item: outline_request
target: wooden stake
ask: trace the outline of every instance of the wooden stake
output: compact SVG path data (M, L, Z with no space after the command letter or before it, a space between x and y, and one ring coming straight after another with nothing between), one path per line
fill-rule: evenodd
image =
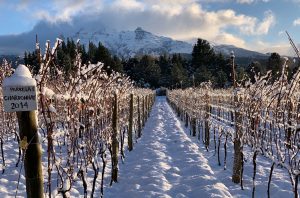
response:
M21 140L26 140L27 137L28 144L27 148L24 149L25 153L24 166L25 170L26 186L27 198L40 198L44 197L43 192L43 181L42 164L41 160L42 154L37 128L37 124L36 115L35 111L23 111L21 112L17 112L17 115L19 127L19 131Z
M134 98L133 94L130 94L130 103L129 118L129 123L128 138L128 147L129 151L132 151L133 147L132 132L133 134L133 118L134 102Z
M118 100L116 92L114 95L115 100L114 103L112 121L112 127L113 131L112 138L112 182L117 182L118 174L118 159L119 143L118 138L117 140L119 130L118 121Z

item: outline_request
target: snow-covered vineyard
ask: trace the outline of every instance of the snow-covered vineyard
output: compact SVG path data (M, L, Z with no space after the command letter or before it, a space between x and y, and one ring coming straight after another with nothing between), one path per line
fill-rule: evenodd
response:
M198 139L203 145L207 152L212 152L215 157L215 163L231 171L234 179L234 171L238 172L236 176L241 189L250 189L252 196L259 195L263 197L286 196L286 190L283 195L272 194L272 189L284 187L274 182L274 175L277 175L276 171L280 172L280 182L285 181L289 186L290 197L298 197L298 189L300 162L300 156L299 152L300 146L299 121L299 92L292 96L288 89L289 85L283 85L282 81L273 87L264 85L266 81L259 81L255 84L251 84L246 88L238 90L234 95L232 90L213 90L205 83L202 88L196 89L178 90L170 91L168 95L168 100L179 118L185 123L185 126L190 128L190 135ZM235 146L238 140L238 147ZM250 181L252 185L247 185ZM239 156L232 155L233 153ZM256 190L259 187L260 191Z
M133 82L127 77L113 71L110 75L102 69L103 63L82 65L80 59L80 54L77 50L73 72L68 76L51 64L60 40L55 45L52 49L47 43L44 56L40 56L40 68L34 76L37 90L38 110L28 114L28 118L37 119L37 133L27 138L24 134L21 119L26 113L8 113L3 111L4 105L1 94L0 107L0 163L0 197L25 197L32 181L41 180L43 197L185 197L298 197L300 168L299 97L299 71L289 83L284 71L279 79L272 82L269 75L257 77L254 83L248 82L233 90L213 90L207 82L196 88L167 90L167 96L155 96L155 92L149 89L140 89L133 86ZM26 159L32 152L32 147L43 153L36 158L41 161L40 177L31 177L32 170L25 168L36 162ZM6 62L1 67L0 85L9 84L7 79L13 72L11 65ZM13 73L25 78L31 78L31 74L25 66L20 66Z
M60 40L59 39L52 50L47 43L45 55L40 60L41 66L38 72L34 77L37 83L38 107L36 115L29 113L28 118L38 118L37 134L27 137L23 132L19 133L18 121L26 114L19 113L17 118L16 113L8 113L3 111L3 99L0 100L1 111L0 120L1 162L0 193L1 197L26 196L26 185L31 170L24 170L24 166L30 166L31 162L26 162L26 158L34 147L39 152L42 145L42 156L38 157L42 162L42 175L44 191L44 196L49 197L61 196L66 197L93 196L98 197L102 195L104 187L117 180L118 170L118 164L125 158L124 151L141 136L141 131L150 112L150 108L154 101L154 92L147 89L135 89L131 80L127 77L117 73L107 74L102 68L104 64L81 65L80 53L78 53L75 64L75 72L68 77L64 76L61 71L50 64ZM12 74L14 69L6 61L1 68L1 74L0 85L12 85L6 82L14 80L6 78ZM14 75L18 75L22 78L30 79L31 75L26 67L21 65L15 70ZM104 175L108 178L109 182L104 182ZM29 178L33 180L37 178Z
M255 190L258 185L256 181L258 169L258 156L262 156L270 162L263 166L270 166L268 171L269 177L264 181L269 184L266 187L267 195L271 197L273 175L275 168L285 172L291 185L290 188L294 193L294 197L298 197L298 187L300 171L300 140L299 125L300 121L299 84L300 71L298 70L294 75L291 81L287 81L286 62L283 66L282 72L278 79L274 80L269 72L264 76L256 76L253 84L250 80L232 90L222 90L212 89L209 83L203 83L201 87L196 89L176 90L169 92L168 99L178 115L184 121L186 126L190 126L192 136L198 136L198 139L202 141L208 151L213 146L219 166L223 160L224 171L228 160L227 154L229 145L233 144L234 156L233 155L232 180L235 183L240 183L242 190L244 187L244 165L245 161L249 161L253 164L252 177L252 197L256 194ZM220 158L220 147L222 143L225 154L224 159Z

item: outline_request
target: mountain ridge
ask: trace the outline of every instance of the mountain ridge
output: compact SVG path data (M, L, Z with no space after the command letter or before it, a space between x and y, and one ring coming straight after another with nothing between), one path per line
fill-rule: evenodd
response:
M87 46L89 42L97 43L100 42L111 51L111 53L125 59L136 56L147 54L155 56L158 56L162 54L175 54L173 53L192 54L193 44L184 41L180 41L164 36L159 36L147 31L140 27L138 27L134 30L119 31L103 27L101 24L98 26L92 26L93 22L84 26L80 26L68 23L52 24L41 22L36 25L32 31L23 33L18 35L12 35L0 36L0 54L3 55L5 54L10 55L14 54L21 55L26 51L33 51L35 47L35 35L38 35L41 44L47 40L55 41L57 37L62 39L71 38L75 40L80 39L81 43ZM232 45L215 45L214 43L213 47L216 53L221 53L226 56L229 56L230 52L234 51L236 56L243 57L264 57L268 55L236 47Z

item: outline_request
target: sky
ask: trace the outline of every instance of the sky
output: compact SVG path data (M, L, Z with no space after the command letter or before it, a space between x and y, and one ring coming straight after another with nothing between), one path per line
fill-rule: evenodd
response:
M291 54L292 50L285 32L288 31L296 43L300 43L300 0L51 0L0 0L0 35L14 35L28 32L34 28L39 22L44 21L54 24L63 22L72 23L76 20L82 20L81 24L90 19L97 20L109 27L118 30L133 30L137 27L141 27L149 32L179 40L194 42L196 38L201 38L217 44L228 44L248 49L266 53L275 51L282 54Z

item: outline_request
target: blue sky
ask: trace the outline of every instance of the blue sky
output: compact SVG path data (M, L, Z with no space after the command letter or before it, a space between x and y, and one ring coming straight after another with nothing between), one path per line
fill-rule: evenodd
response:
M197 38L202 38L218 44L231 44L240 47L263 52L269 52L276 51L282 54L291 54L291 49L287 37L284 32L287 30L296 42L300 44L300 0L51 0L0 0L0 35L17 34L30 31L40 21L46 21L54 24L62 22L74 23L74 18L82 20L82 23L89 18L98 19L111 28L119 30L132 30L139 26L149 31L159 35L168 36L178 40L193 41Z

